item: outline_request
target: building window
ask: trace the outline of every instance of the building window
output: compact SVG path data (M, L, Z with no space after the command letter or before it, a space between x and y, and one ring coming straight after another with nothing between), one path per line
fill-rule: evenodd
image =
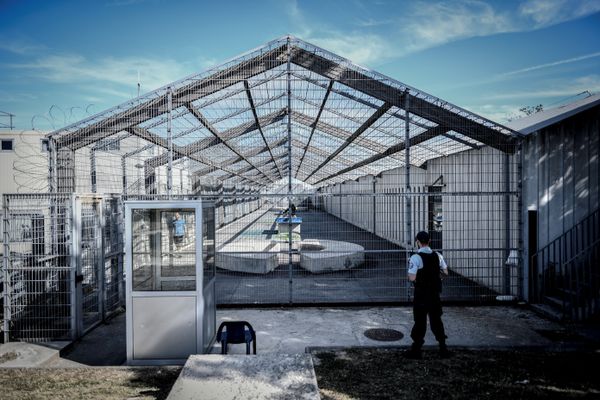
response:
M3 151L12 151L14 150L13 143L14 139L1 139L0 142L0 150Z
M41 140L41 151L44 152L44 153L49 151L49 139L44 139L46 138L42 139Z

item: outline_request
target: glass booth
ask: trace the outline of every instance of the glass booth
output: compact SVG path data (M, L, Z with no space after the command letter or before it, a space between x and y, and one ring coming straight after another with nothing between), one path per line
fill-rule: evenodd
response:
M184 363L189 355L208 352L214 342L216 325L215 280L215 227L214 204L198 200L189 201L125 201L125 241L127 360L130 365L143 364L163 364Z

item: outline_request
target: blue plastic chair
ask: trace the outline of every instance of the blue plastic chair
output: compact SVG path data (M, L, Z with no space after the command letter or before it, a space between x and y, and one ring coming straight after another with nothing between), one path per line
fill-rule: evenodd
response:
M217 342L221 342L221 354L227 354L229 344L235 344L246 343L246 354L250 354L250 343L253 343L253 354L256 354L256 334L251 324L246 321L227 321L220 324L217 333Z

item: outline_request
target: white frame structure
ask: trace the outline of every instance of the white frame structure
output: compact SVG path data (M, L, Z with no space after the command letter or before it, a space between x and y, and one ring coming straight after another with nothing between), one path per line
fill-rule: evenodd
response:
M163 359L134 359L134 321L133 308L134 298L177 298L195 296L196 300L196 323L195 327L196 337L196 353L205 352L203 333L204 314L203 277L203 264L202 253L203 249L202 224L202 200L186 201L165 200L167 201L125 201L125 246L126 298L127 354L127 361L129 365L162 365L181 364L185 363L186 359L175 358ZM146 209L154 210L171 209L194 210L195 214L196 244L195 248L196 278L196 291L133 291L132 248L132 225L131 220L134 209Z

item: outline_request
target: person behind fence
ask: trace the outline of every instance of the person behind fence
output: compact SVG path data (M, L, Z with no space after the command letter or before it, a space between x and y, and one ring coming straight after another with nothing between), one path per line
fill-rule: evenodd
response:
M294 203L290 203L289 207L284 210L282 214L285 215L287 215L289 217L296 217L296 213L297 209Z
M173 226L173 236L175 245L177 250L182 245L185 233L185 222L180 216L179 212L176 212L172 222Z
M405 352L404 357L418 359L422 357L421 351L427 328L427 316L429 315L430 328L439 344L440 356L444 358L451 356L445 343L447 338L442 320L442 309L440 295L442 286L441 279L441 274L448 275L448 268L442 255L433 251L429 246L430 238L427 232L421 231L415 236L418 252L410 257L408 269L408 279L414 286L413 313L414 325L411 332L413 343L410 349Z

